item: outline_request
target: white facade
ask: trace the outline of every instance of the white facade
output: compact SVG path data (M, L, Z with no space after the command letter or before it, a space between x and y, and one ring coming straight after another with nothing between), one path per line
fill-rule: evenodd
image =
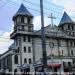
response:
M9 48L9 50L0 56L0 67L1 65L0 70L3 71L9 70L7 71L12 72L14 73L18 71L19 68L19 72L23 67L23 71L27 67L31 69L31 67L29 66L36 64L40 64L37 62L41 62L42 57L43 59L42 51L42 47L41 34L41 30L37 31L34 31L33 29L33 25L32 23L33 19L32 15L20 14L19 12L13 17L14 25L14 30L12 34L10 35L11 39L15 40L14 41L14 45L13 43ZM54 64L59 65L60 63L60 67L58 68L59 67L54 66L54 68L56 67L57 69L57 70L55 69L55 73L56 71L58 72L61 71L59 72L64 72L64 65L63 63L67 64L67 70L70 67L70 69L74 63L73 64L73 60L75 59L75 37L74 33L73 35L68 34L67 29L68 29L67 24L69 25L68 23L61 26L53 26L53 27L49 25L50 26L45 27L45 31L46 39L45 37L46 43L46 51L48 59L47 60L47 65L51 65ZM47 71L51 72L52 71L51 67L48 67ZM75 29L72 31L72 27L69 31L69 32L73 33ZM75 25L71 23L69 24L71 24L70 27L71 27L71 25L74 27L75 28ZM53 48L49 47L51 46L51 43L53 43ZM53 55L53 59L51 60L51 54ZM22 5L20 6L24 8L24 6ZM22 8L18 9L21 10L21 9ZM69 70L72 71L72 70L73 69ZM51 52L52 49L52 54ZM71 67L70 66L68 65L71 65ZM35 70L34 66L33 67ZM8 58L9 56L9 60ZM53 63L52 61L53 60Z

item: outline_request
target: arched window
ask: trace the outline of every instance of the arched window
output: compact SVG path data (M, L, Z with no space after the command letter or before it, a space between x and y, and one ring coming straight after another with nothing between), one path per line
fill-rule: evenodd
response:
M31 53L31 47L28 47L28 53Z
M24 23L24 17L22 15L21 19L21 23Z
M71 40L70 45L71 47L73 44Z
M24 51L26 54L26 47L24 47Z
M68 25L68 29L70 30L70 25Z
M71 27L72 27L72 30L74 30L73 24Z
M62 53L63 55L63 51L62 49Z
M19 23L21 18L19 17L17 17L17 23Z
M28 42L32 41L31 40L31 37L29 35L28 37Z
M32 62L31 58L29 58L29 64L33 63Z
M32 19L28 18L28 24L30 24L31 20Z
M24 62L25 63L27 63L27 59L25 57Z
M26 36L23 36L23 41L26 42Z
M73 50L71 50L71 55L74 55Z
M15 55L14 58L14 63L17 64L18 64L18 55Z

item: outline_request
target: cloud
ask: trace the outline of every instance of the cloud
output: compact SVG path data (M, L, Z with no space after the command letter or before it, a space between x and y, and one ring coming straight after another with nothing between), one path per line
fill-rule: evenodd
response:
M53 3L62 7L64 7L63 11L64 9L68 14L72 16L75 15L75 0L52 0Z
M0 38L0 54L1 54L8 50L8 48L13 42L14 41L9 38L11 37L9 37L11 32L4 32L2 36Z
M0 38L0 54L1 54L8 50L8 47L14 42L10 39L10 35L12 31L8 32L4 32L0 31L0 33L2 36ZM37 30L41 28L41 17L40 16L36 16L36 18L35 16L33 21L34 25L34 29ZM49 25L50 21L51 20L47 17L45 17L44 22L45 26ZM13 26L14 26L14 25L13 24Z
M75 16L74 18L75 14L75 0L52 0L52 4L53 3L59 6L60 6L60 10L61 8L62 10L61 6L62 8L63 6L63 12L66 11L72 20L75 21Z
M10 39L10 35L12 31L8 32L3 32L1 29L0 33L2 36L0 38L0 54L1 54L8 50L8 47L14 42ZM36 18L35 16L33 21L34 25L34 29L37 30L41 28L41 17L40 16L36 16ZM45 26L49 25L50 21L51 20L47 17L46 16L44 20L45 22L44 21Z
M74 4L75 0L52 0L52 1L54 4L59 5L65 8L70 10L75 9L74 6L75 8L75 2Z
M38 16L34 17L33 23L34 25L34 29L37 30L41 28L41 16ZM44 25L46 26L50 24L50 19L48 17L44 17Z
M3 36L8 37L10 36L11 32L5 32L3 35Z

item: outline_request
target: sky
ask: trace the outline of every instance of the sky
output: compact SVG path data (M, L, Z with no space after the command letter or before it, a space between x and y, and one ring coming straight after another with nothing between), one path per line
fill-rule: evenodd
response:
M32 13L34 16L33 22L34 26L34 30L36 30L40 29L41 25L40 12L40 0L0 0L0 54L1 54L8 50L8 48L13 42L14 41L10 39L10 34L12 33L14 24L12 20L12 18L15 14L19 8L22 2L25 6L26 6L30 13ZM47 25L51 24L50 18L47 17L50 16L51 12L55 18L56 17L57 18L53 20L54 25L58 25L62 16L65 10L67 13L71 18L71 19L75 21L75 0L43 0L44 10L44 23L46 27Z

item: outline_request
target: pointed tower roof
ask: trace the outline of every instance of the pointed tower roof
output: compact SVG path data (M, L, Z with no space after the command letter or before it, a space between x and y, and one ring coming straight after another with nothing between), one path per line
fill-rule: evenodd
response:
M19 15L23 15L33 17L33 16L26 8L22 3L21 5L14 17Z
M64 12L64 13L59 24L60 25L67 23L73 23L72 19L70 18L66 12Z

